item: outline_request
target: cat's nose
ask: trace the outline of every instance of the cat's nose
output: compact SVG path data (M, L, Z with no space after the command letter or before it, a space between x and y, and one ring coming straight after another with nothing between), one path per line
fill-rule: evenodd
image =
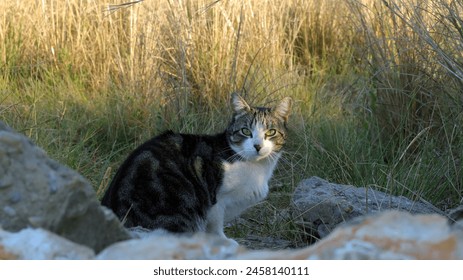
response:
M262 147L260 146L262 145L255 144L254 147L258 153L260 151Z

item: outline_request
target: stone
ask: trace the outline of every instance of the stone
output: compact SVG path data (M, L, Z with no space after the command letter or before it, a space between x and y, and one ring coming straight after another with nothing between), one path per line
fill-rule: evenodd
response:
M292 202L292 206L293 218L309 232L313 232L321 238L325 237L337 226L356 217L387 210L400 210L409 212L415 214L423 214L440 213L439 210L430 204L420 201L413 201L401 196L394 196L369 188L351 186L331 183L318 177L312 177L301 182L296 189L293 195Z
M463 259L463 232L449 225L447 218L436 214L428 215L413 215L407 212L393 211L387 211L382 213L360 217L338 228L331 234L314 245L298 252L291 253L291 257L307 259L328 259L332 260L343 259L356 259L360 260L371 259Z
M98 254L96 259L105 260L146 260L157 259L180 260L189 260L210 259L215 260L231 258L246 250L238 245L233 240L227 239L214 235L210 235L203 233L198 233L194 235L174 235L163 232L155 233L140 239L134 239L117 243L110 246Z
M43 229L37 229L27 228L15 233L8 232L0 229L0 259L38 260L80 260L93 259L95 255L93 251L89 248L75 243Z
M49 158L44 151L35 145L26 137L13 131L0 121L0 226L5 230L15 232L29 227L45 229L80 244L88 246L97 252L115 242L128 239L129 235L112 212L101 206L90 183L76 172L64 166Z

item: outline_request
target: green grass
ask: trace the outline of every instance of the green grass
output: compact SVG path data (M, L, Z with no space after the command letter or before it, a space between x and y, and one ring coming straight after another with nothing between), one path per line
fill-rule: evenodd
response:
M290 135L286 151L271 184L277 186L267 201L248 214L248 221L259 216L260 222L250 227L236 225L226 230L234 237L251 233L288 239L302 245L310 239L286 214L292 193L302 178L318 176L337 183L372 187L391 194L426 200L445 210L458 204L462 198L463 182L462 166L463 147L461 86L463 82L462 54L456 50L463 41L461 22L462 2L423 1L418 5L408 1L390 1L388 6L377 0L347 1L342 5L337 1L272 1L220 1L206 9L210 1L147 1L109 14L101 12L100 1L29 1L0 3L5 18L0 23L0 119L44 148L51 157L77 170L90 180L95 189L104 188L125 156L140 143L166 129L189 133L214 133L224 130L230 117L228 102L230 92L240 90L252 104L267 105L283 96L292 96L296 103L290 120Z

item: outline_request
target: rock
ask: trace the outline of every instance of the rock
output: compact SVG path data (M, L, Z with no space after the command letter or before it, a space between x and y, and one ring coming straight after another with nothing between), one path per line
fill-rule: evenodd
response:
M223 259L228 259L246 250L237 245L234 241L216 236L200 233L196 234L192 236L188 235L175 235L163 233L155 234L141 239L134 239L117 243L112 245L101 252L96 258L102 260L134 260L167 259L174 260Z
M44 151L36 146L26 137L16 133L0 122L0 226L5 230L14 232L29 227L46 229L74 242L88 246L98 252L107 246L115 242L128 239L129 235L112 212L105 208L101 207L92 187L80 174L48 158Z
M358 218L352 222L338 228L326 238L312 246L291 254L292 258L315 259L413 259L463 259L463 232L449 225L447 218L439 215L413 215L406 212L388 211L384 213Z
M315 234L322 238L326 236L338 225L357 217L376 212L388 210L401 210L416 214L427 214L439 212L434 206L420 201L412 201L402 196L398 197L394 196L369 188L358 188L353 186L334 184L317 177L312 177L301 182L296 189L293 195L292 203L293 207L293 217L309 231L315 231Z
M57 235L42 229L37 229L27 228L15 233L8 232L0 229L0 259L11 259L34 260L56 260L60 259L77 260L93 259L95 255L93 251L89 248L72 242Z

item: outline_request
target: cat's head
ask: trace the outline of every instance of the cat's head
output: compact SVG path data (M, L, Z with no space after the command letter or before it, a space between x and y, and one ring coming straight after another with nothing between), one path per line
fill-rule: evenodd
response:
M246 160L253 160L257 161L266 158L278 155L284 144L286 139L287 131L286 125L292 104L292 99L288 97L284 98L273 108L255 107L249 106L245 100L236 93L232 93L231 104L234 112L232 121L227 130L230 147L241 157Z

